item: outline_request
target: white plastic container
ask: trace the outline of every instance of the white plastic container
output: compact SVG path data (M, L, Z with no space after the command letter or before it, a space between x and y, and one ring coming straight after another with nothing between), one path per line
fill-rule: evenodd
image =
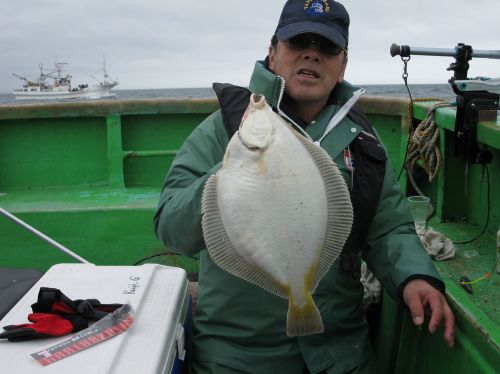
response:
M186 320L190 324L188 312L188 283L185 271L179 268L150 264L139 266L98 266L86 264L59 264L50 268L25 296L14 306L0 322L0 328L6 325L28 323L27 317L32 311L30 305L36 302L40 287L59 288L70 300L96 298L102 303L127 303L131 305L134 316L134 322L127 331L108 340L44 367L29 355L66 339L71 335L50 339L40 339L23 342L10 342L6 340L0 340L0 373L30 374L35 373L107 374L120 373L162 374L173 372L175 358L185 359L185 336L184 325Z

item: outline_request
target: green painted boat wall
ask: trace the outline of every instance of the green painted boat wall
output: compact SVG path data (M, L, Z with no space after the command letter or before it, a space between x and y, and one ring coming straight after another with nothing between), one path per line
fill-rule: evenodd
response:
M155 238L152 226L152 217L166 173L177 151L192 129L219 106L213 99L194 100L166 100L106 101L14 106L0 106L0 206L89 261L98 264L131 265L146 257L168 251ZM57 262L73 262L70 257L60 253L48 244L0 215L0 266L31 267L44 271ZM184 267L189 271L197 271L197 260L179 256L166 256L164 261L171 265Z
M426 326L418 328L413 325L409 313L398 307L395 302L385 295L376 327L376 349L382 372L413 373L440 373L444 371L462 373L498 373L500 365L500 274L494 271L496 260L496 233L500 226L500 124L495 115L479 124L477 134L480 147L490 149L494 159L485 169L478 165L466 165L461 158L456 158L454 142L455 110L451 108L437 110L436 119L440 134L438 146L442 157L442 165L435 180L431 183L422 168L416 171L416 182L426 195L431 197L431 202L436 210L428 225L443 233L454 242L467 242L479 236L477 240L462 244L455 244L456 258L448 261L434 261L446 284L448 299L456 317L456 343L453 349L446 348L442 340L442 329L430 335ZM376 126L388 147L391 159L399 172L408 135L404 119L400 131L379 130L386 123L374 121ZM488 278L473 285L474 294L467 293L459 284L460 277L465 274L473 281L494 270ZM414 105L413 121L417 124L426 117L427 112L433 103L419 102ZM401 184L407 195L416 194L403 171ZM475 251L476 257L467 258L467 251ZM377 112L377 105L368 107L364 110ZM397 149L398 136L401 146Z
M197 271L196 258L167 255L168 250L159 243L153 233L152 218L164 177L180 145L199 122L219 107L214 99L166 100L118 100L12 106L0 106L0 205L23 220L91 262L101 265L132 265L150 256L159 255L149 261L182 267L191 272ZM413 327L406 311L402 310L386 295L372 314L377 317L373 327L373 336L381 372L436 373L450 370L459 373L494 373L500 366L500 294L500 274L494 273L489 278L474 285L474 294L470 295L457 285L459 275L466 274L474 280L492 269L496 259L495 233L500 226L500 122L496 120L482 121L478 127L478 138L482 146L487 146L493 152L493 161L488 167L490 208L488 212L488 179L485 170L481 181L481 166L471 165L465 175L465 164L454 156L454 109L438 109L436 117L440 133L439 145L443 163L436 180L429 183L425 174L419 171L416 182L432 200L437 211L429 224L455 241L462 241L478 236L488 220L487 229L480 239L468 244L456 245L457 253L455 260L435 262L447 285L448 297L457 319L457 341L454 349L448 349L442 341L439 330L431 336L426 329ZM364 97L360 102L383 139L396 175L401 171L411 121L417 123L424 118L432 102L416 102L412 113L407 99ZM55 263L74 261L37 237L0 215L0 266L37 268L45 271ZM414 193L403 172L399 182L408 194ZM477 250L477 256L471 260L464 255L466 250Z

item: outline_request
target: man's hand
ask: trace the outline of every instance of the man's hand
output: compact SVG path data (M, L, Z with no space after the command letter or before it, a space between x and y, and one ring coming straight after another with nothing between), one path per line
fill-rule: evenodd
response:
M429 329L430 333L434 333L440 324L443 324L444 328L443 338L449 347L453 347L455 338L454 329L455 318L443 294L423 279L414 279L407 283L403 292L403 298L410 310L414 324L420 326L424 321L424 308L429 307L431 314L431 318L429 324Z

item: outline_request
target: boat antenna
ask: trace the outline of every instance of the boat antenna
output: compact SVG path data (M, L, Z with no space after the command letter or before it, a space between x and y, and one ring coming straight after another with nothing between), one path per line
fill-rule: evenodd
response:
M106 64L105 57L103 54L103 74L105 79L107 79L109 76L106 69Z
M106 68L106 64L105 55L103 55L103 75L105 79L105 83L106 82L116 82L118 80L113 80L113 79L108 73ZM110 80L108 81L108 77Z
M103 81L99 79L94 75L92 74L88 74L89 76L97 82L101 84L106 83L117 83L117 80L113 80L112 78L107 72L104 54L103 56L103 60L102 71L103 73L104 81Z
M69 249L65 247L61 244L52 239L36 229L4 209L0 207L0 213L2 214L16 223L42 239L50 244L62 252L72 257L79 262L89 264L90 262L81 257Z

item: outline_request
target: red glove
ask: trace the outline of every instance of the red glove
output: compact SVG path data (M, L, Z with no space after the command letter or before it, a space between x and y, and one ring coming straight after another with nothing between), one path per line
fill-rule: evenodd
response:
M10 341L20 341L66 335L74 331L79 331L87 327L87 320L84 318L79 318L67 319L57 314L43 313L32 313L28 315L28 320L33 322L24 324L4 326L5 332L0 333L0 339L7 339Z
M74 332L80 331L88 327L89 323L100 319L123 305L121 304L101 304L97 299L77 300L71 300L59 290L53 288L41 287L39 291L37 302L31 306L34 313L28 314L28 320L34 324L25 324L5 326L4 328L5 332L0 333L0 339L7 339L10 341L19 341L65 335Z

